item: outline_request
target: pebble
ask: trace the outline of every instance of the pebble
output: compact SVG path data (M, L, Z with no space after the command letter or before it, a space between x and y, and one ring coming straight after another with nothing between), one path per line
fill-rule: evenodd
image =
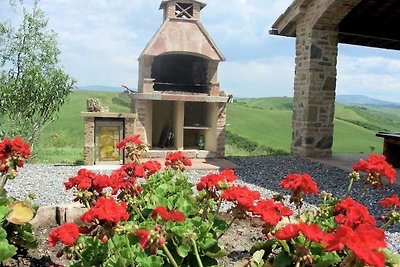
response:
M284 178L287 174L294 173L309 173L318 184L320 192L325 191L333 193L336 196L344 196L349 182L348 172L338 168L329 166L306 159L293 156L260 156L256 157L233 157L228 159L241 167L234 171L239 178L237 183L250 189L259 191L263 198L269 198L278 193L288 194L289 193L278 185L279 181ZM19 174L16 179L7 182L6 189L10 195L19 198L24 198L30 193L34 193L37 197L32 201L38 206L63 204L72 202L73 197L72 192L65 190L63 183L71 177L76 175L79 169L84 168L84 166L28 164L20 170ZM373 190L369 188L365 191L362 197L358 201L367 206L371 214L377 218L384 214L385 210L376 203L384 198L389 197L400 192L400 185L391 186L385 185L383 189ZM400 225L389 227L386 232L388 248L400 255ZM188 172L190 181L195 184L199 181L200 177L208 173L208 171L200 170L192 170ZM305 208L313 207L322 201L317 196L307 196L306 201ZM353 186L352 197L356 199L363 190L363 183L360 181ZM230 205L225 205L222 209L227 210ZM111 172L103 170L99 171L106 174Z

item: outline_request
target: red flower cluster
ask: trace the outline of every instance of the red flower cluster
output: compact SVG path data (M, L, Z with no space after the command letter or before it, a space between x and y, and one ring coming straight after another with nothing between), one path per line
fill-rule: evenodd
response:
M90 223L97 219L100 223L109 222L117 223L121 221L125 221L129 219L129 215L126 211L127 205L124 201L118 204L114 198L110 198L100 197L97 201L94 207L93 207L83 214L80 218L83 222Z
M234 174L234 171L230 169L225 169L227 170L224 170L218 174L209 174L205 176L202 177L200 181L197 185L196 188L200 191L204 189L208 190L213 188L218 189L220 188L219 184L224 183L230 183L235 181L239 178Z
M380 156L375 154L372 154L368 155L368 160L366 160L360 159L358 163L353 165L353 169L358 172L361 171L368 173L374 174L378 174L381 177L387 177L388 181L393 184L395 180L396 174L396 172L391 165L386 162L386 158L384 155ZM379 183L380 186L382 186L382 183Z
M21 137L16 137L13 139L4 138L0 143L0 160L7 158L12 155L17 155L21 156L26 159L28 159L30 155L30 148L28 144L23 141Z
M339 224L342 224L349 227L353 229L357 228L361 224L366 224L375 225L376 223L375 218L370 215L368 210L366 207L349 197L345 198L347 199L342 200L334 206L333 213L335 217L335 221Z
M276 232L276 238L282 240L287 240L295 238L300 234L300 231L302 233L304 237L311 241L318 243L319 243L325 240L326 236L326 235L320 228L317 224L309 224L301 223L299 224L290 224L288 225Z
M100 194L102 192L104 188L110 187L112 185L112 181L110 177L106 175L97 174L88 170L84 169L80 169L77 176L70 178L69 181L64 183L65 188L68 190L74 187L79 190L89 190L96 191Z
M135 236L139 237L139 244L141 249L147 249L149 247L150 243L150 235L148 231L141 229L143 230L138 230L135 234Z
M157 161L150 160L142 164L143 167L146 173L147 178L149 175L156 173L157 171L161 169L161 164Z
M395 194L391 195L393 196L384 199L379 202L379 204L383 207L388 208L395 207L400 208L400 198Z
M73 245L78 238L79 236L79 227L74 223L67 223L65 224L60 226L60 227L52 229L48 237L48 245L52 247L56 245L58 241L60 241L64 244L67 245Z
M224 191L221 195L221 199L224 199L228 201L233 201L237 203L240 206L247 210L251 210L254 206L254 201L259 199L260 197L260 193L256 191L253 191L249 189L245 186L244 187L238 186L232 186Z
M128 177L142 178L146 176L145 170L143 166L141 164L131 163L126 163L119 169L124 170Z
M385 266L385 257L383 253L378 251L379 249L388 247L385 241L385 234L383 230L368 224L360 224L356 230L344 225L340 225L335 233L327 234L324 241L327 245L324 251L342 251L346 245L359 259L365 262L368 266L383 267Z
M289 189L289 190L293 191L293 193L303 192L305 194L312 194L316 195L319 191L316 182L312 180L311 176L309 174L305 173L306 174L289 174L278 184L281 186L285 189Z
M192 164L191 160L184 156L182 152L180 151L172 153L171 153L166 156L165 162L165 166L169 166L174 169L177 170L179 170L178 169L183 171L185 168L185 166L191 166Z
M142 191L142 187L136 185L137 178L129 176L132 175L134 176L137 175L137 177L144 177L140 175L145 175L144 170L141 166L134 163L131 164L125 164L124 166L117 170L112 172L111 176L112 182L112 194L116 195L119 190L126 190L130 192L132 194L136 194Z
M30 148L28 144L23 141L20 137L15 137L14 139L10 139L6 138L0 141L0 174L9 172L10 166L16 176L17 167L23 167L24 163L23 159L28 159L30 156ZM9 163L11 159L11 164Z
M138 135L135 135L127 137L120 142L117 142L116 145L117 148L120 149L126 146L126 144L131 143L138 146L143 145L143 143L140 139L140 136Z
M259 215L261 216L261 220L267 223L272 226L276 225L282 218L284 216L289 216L293 214L293 212L290 208L285 206L281 203L280 202L276 202L272 199L268 199L270 200L261 200L257 202L255 206L251 209L252 214L255 215Z
M157 206L153 211L151 215L152 219L156 219L158 215L162 218L163 221L170 221L181 222L185 221L185 217L183 213L182 212L173 210L169 211L167 209L165 206Z

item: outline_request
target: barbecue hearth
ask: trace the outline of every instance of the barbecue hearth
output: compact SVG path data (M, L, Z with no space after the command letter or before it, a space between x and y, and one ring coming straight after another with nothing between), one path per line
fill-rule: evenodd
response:
M181 150L189 157L223 157L225 144L226 105L229 98L220 90L217 74L219 62L226 60L200 22L200 12L207 5L203 2L191 0L163 0L160 7L164 12L164 20L162 25L143 51L139 58L139 68L138 93L132 94L133 112L137 115L136 130L152 147L150 154L162 157L166 151Z

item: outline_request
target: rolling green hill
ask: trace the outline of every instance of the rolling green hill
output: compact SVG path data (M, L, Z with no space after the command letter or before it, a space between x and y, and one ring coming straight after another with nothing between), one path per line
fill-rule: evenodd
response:
M290 152L291 136L292 98L286 97L276 97L274 98L240 99L228 105L228 114L227 129L230 134L227 140L227 155L245 155L282 153L282 151ZM34 160L43 163L51 162L62 163L81 163L83 159L83 120L79 112L86 110L86 98L98 98L103 106L109 106L111 112L118 112L127 113L130 109L130 102L126 99L120 99L117 92L77 91L71 94L68 102L61 109L59 118L44 129L40 136L37 144L34 148ZM360 107L337 104L336 109L333 153L369 153L371 146L376 147L376 152L381 152L383 140L374 136L380 130L400 131L400 109ZM245 149L237 142L245 143Z
M286 97L276 97L272 98L242 99L236 101L228 106L228 121L227 130L237 134L265 146L290 151L291 139L292 98ZM333 153L367 153L371 152L371 147L375 147L375 151L380 152L382 151L383 140L375 136L376 132L381 130L400 131L400 109L350 106L341 104L336 104L335 111ZM233 154L241 153L234 149Z

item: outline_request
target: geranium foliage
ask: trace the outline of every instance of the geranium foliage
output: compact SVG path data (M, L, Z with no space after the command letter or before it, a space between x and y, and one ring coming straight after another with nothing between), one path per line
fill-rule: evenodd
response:
M18 173L18 169L24 166L24 161L30 157L30 147L19 137L12 139L6 138L0 141L0 262L9 258L15 255L18 249L21 250L37 247L37 241L32 232L32 227L29 222L33 217L35 213L35 209L26 201L21 201L11 197L8 197L4 188L9 179L15 179Z

